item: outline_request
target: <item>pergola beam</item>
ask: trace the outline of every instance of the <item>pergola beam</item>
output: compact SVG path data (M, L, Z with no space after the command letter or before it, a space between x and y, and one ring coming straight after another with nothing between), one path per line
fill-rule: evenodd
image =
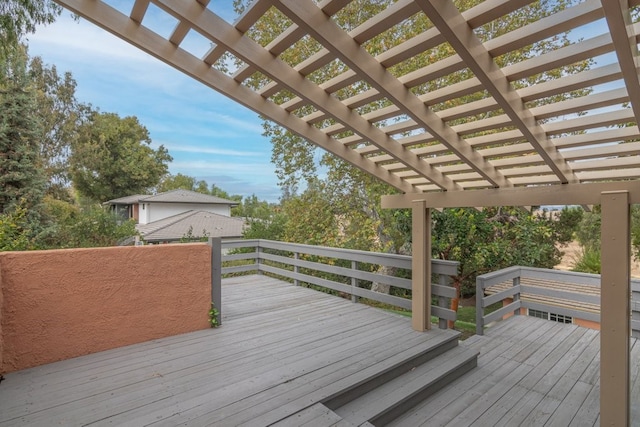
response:
M529 206L552 205L595 205L601 203L601 192L628 191L630 203L635 204L640 203L640 180L611 182L555 185L498 189L487 189L451 192L417 193L383 196L382 201L382 207L395 209L402 208L410 208L415 200L424 200L427 208L487 207L500 206Z
M625 84L635 116L635 121L640 123L640 84L637 71L638 63L638 52L636 36L631 18L631 14L628 6L623 6L623 2L619 0L602 0L602 5L620 67L622 71L623 77Z

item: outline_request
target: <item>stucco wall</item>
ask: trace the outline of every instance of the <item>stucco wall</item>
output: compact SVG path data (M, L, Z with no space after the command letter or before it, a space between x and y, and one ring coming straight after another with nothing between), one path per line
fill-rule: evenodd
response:
M210 267L210 248L205 244L171 245L0 253L1 319L0 325L3 344L1 372L8 372L86 354L167 336L207 328L211 278Z

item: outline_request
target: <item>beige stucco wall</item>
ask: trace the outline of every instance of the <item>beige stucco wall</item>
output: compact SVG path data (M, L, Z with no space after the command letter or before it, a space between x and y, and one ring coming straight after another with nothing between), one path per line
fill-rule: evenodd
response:
M207 328L211 278L210 267L210 247L204 244L102 248L0 253L0 300L1 372L8 372L86 354L167 336Z

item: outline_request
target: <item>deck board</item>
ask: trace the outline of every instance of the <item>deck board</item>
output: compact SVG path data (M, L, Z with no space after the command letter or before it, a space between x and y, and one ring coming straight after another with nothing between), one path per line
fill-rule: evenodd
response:
M298 413L301 425L349 424L318 404L337 392L429 344L448 337L437 330L427 333L412 332L408 318L262 276L246 276L225 280L223 288L223 327L154 340L8 374L0 386L0 426L42 425L119 425L126 426L226 425L264 426ZM596 425L599 421L599 332L519 315L488 327L485 336L471 338L466 345L481 352L477 368L430 397L391 424L396 426L441 425L509 426L516 425ZM638 426L640 421L640 342L631 340L632 421ZM282 425L296 425L295 418L290 418Z
M516 316L487 329L483 337L475 337L468 342L470 346L480 351L477 368L424 401L390 424L395 427L404 426L530 426L534 425L565 426L599 425L599 332L572 325L562 324L525 316ZM632 425L640 425L640 342L631 339Z

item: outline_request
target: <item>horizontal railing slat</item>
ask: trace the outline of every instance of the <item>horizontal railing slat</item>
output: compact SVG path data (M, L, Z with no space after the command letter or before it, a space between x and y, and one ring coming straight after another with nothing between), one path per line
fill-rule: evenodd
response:
M506 298L512 298L516 295L520 293L521 285L517 285L508 288L502 291L496 293L487 297L482 298L482 308L487 307L495 303L503 300Z
M511 267L500 270L482 275L477 277L477 282L481 284L483 290L489 287L515 278L520 277L520 267L515 267Z
M517 300L491 313L484 317L484 323L486 324L501 319L506 315L513 312L517 309L521 309L522 305L520 300Z
M295 259L273 254L263 253L259 256L263 259L290 265L338 275L346 277L386 284L406 289L411 289L411 280L392 276L367 272L360 270L356 270L349 268L330 265L298 259Z
M596 295L584 294L573 292L541 287L526 285L522 284L521 287L522 292L526 294L537 295L579 302L593 304L600 304L600 297Z
M321 256L329 258L341 259L399 268L411 270L411 256L394 254L380 253L338 248L280 242L265 240L229 240L222 243L224 249L229 248L252 247L258 246L267 249L279 250L289 252ZM432 273L452 276L456 275L459 263L455 261L432 259Z
M435 305L431 305L431 314L436 317L451 321L455 321L457 318L457 313L453 310L441 307Z
M272 266L261 264L260 270L285 277L320 286L340 292L357 295L357 296L367 298L395 306L407 309L411 309L411 302L410 300L386 294L371 291L363 288L359 288L325 279L301 273L297 273L287 270Z

